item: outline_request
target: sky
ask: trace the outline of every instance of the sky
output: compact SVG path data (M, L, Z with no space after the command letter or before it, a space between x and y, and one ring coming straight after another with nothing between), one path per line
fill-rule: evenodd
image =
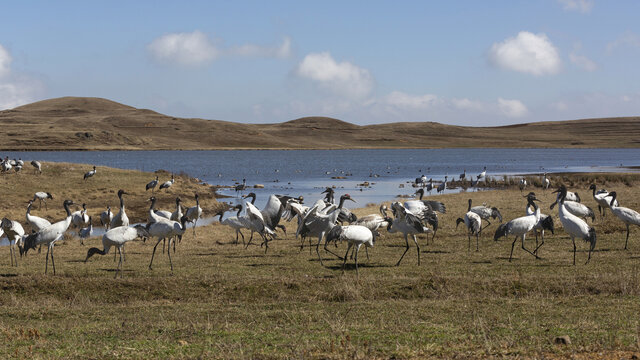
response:
M640 1L569 0L509 1L277 1L26 1L5 2L0 16L0 109L8 109L35 101L65 96L99 97L177 117L192 117L251 123L275 123L307 116L327 116L358 124L369 124L408 121L430 121L454 125L489 126L529 122L640 115Z

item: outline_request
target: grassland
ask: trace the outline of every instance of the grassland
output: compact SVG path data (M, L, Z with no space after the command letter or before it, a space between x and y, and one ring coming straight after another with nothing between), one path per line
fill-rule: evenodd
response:
M177 150L246 149L322 149L387 148L453 148L496 147L536 148L545 147L574 148L603 147L637 148L640 142L640 117L588 119L569 121L541 122L495 127L470 127L447 125L434 122L398 122L361 126L328 117L308 117L272 124L251 124L214 120L175 118L146 109L139 109L101 98L66 97L46 100L0 112L0 150Z
M101 244L98 238L86 241L83 247L75 238L56 245L57 276L43 275L45 254L29 254L17 268L9 266L8 249L0 248L0 332L3 340L0 357L33 358L482 358L629 358L640 352L640 231L633 227L629 251L624 251L624 226L609 213L605 222L596 221L598 241L591 263L585 266L587 244L579 243L578 265L571 266L572 246L553 211L558 231L547 237L538 260L516 247L512 263L508 262L511 240L492 241L496 223L486 229L481 239L480 252L468 251L465 229L455 229L455 219L466 212L467 199L499 207L507 220L523 214L525 205L519 190L513 188L433 197L446 203L448 212L441 217L441 227L433 245L420 238L422 266L417 267L416 250L413 246L399 267L393 266L404 250L404 239L385 233L370 251L368 263L362 251L359 278L350 260L343 274L340 261L321 251L326 267L321 266L315 255L290 236L276 240L267 254L258 246L233 245L234 232L216 223L198 229L197 239L189 232L177 247L172 276L165 254L158 254L152 272L147 268L153 246L139 241L127 245L124 279L113 279L115 265L112 256L95 257L83 263L88 247ZM112 187L97 181L127 178L117 185L133 192L130 202L141 201L140 207L128 211L143 219L144 185L152 174L99 168L94 184L78 182L71 187L61 180L50 188L59 203L67 196L79 201L85 186L108 189L108 199L115 198ZM622 205L640 210L637 176L597 175L597 180L618 193ZM24 197L35 189L29 184L30 174L1 177L2 190L22 208ZM571 189L580 191L587 206L596 205L585 189L594 176L586 174L552 178L553 183L574 183ZM57 165L37 179L80 178L85 167L67 164L59 165L64 176L54 176ZM186 179L175 184L171 195L189 196L199 185ZM554 195L536 189L546 214ZM22 220L25 211L3 204L6 215ZM61 218L61 209L46 212L34 211L35 215ZM571 344L559 345L552 343L557 336L570 336ZM355 211L359 215L377 212L377 204ZM210 197L204 208L219 206ZM337 253L346 251L343 243Z

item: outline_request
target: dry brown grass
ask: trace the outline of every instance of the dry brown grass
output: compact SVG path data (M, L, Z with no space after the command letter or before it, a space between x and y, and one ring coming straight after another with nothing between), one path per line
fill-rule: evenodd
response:
M448 212L441 217L441 229L433 245L420 238L423 266L416 266L416 251L413 246L399 267L393 266L404 250L403 238L385 233L370 251L369 263L362 252L359 279L350 260L343 274L340 261L321 252L327 266L323 268L306 247L301 253L298 242L290 237L276 240L266 254L258 245L245 249L232 243L233 232L216 223L199 229L197 240L188 232L173 258L175 271L170 277L167 256L158 253L153 272L147 269L152 246L140 241L127 245L124 279L113 279L114 258L97 256L83 264L88 246L98 246L99 238L91 239L83 247L74 238L56 246L57 276L44 276L44 254L30 254L17 268L9 267L8 251L0 248L0 308L0 334L4 334L0 355L4 357L73 358L407 358L475 358L496 357L519 358L629 358L640 351L640 263L640 229L633 228L629 251L623 251L623 225L618 221L595 224L599 240L591 263L585 266L587 244L579 243L578 266L571 266L571 243L561 229L547 239L537 260L516 247L513 263L507 262L511 241L493 241L494 223L481 237L480 252L467 251L467 240L463 228L455 229L455 219L466 212L467 199L500 207L506 221L524 213L524 203L518 190L473 192L433 197L446 203ZM640 210L640 202L636 188L613 182L606 186L617 191L622 205ZM553 194L536 190L547 214ZM571 345L553 345L554 337L570 335ZM355 211L359 215L377 212L377 205ZM594 207L594 201L582 190L585 204ZM143 197L140 191L129 198ZM148 173L139 176L146 181ZM337 251L345 251L344 243Z
M362 126L327 117L310 117L274 124L244 124L213 120L175 118L144 109L139 109L98 98L65 97L37 102L10 110L0 111L0 149L9 150L155 150L236 149L240 148L261 149L333 149L356 148L432 148L455 147L514 147L518 148L555 147L621 147L625 148L638 147L640 143L640 118L634 117L532 123L498 127L466 127L446 125L432 122L396 123ZM576 140L575 133L580 133L580 139Z

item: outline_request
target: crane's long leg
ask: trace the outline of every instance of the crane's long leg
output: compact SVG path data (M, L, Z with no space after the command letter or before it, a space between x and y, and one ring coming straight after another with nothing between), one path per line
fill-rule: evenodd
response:
M322 232L319 237L316 246L316 252L318 256L320 262L322 266L324 266L323 263L322 259L319 253L319 247L320 243L322 240L324 233L325 232Z
M406 246L405 252L403 253L401 257L396 264L396 266L399 266L401 261L405 255L408 251L409 249L408 238L406 232L404 235Z
M575 238L573 237L572 236L573 248L573 265L575 266L576 250Z
M194 239L196 239L196 229L197 221L198 219L196 218L193 225L193 231Z
M513 249L514 251L515 242L517 241L518 237L516 236L513 241L510 255L509 261L510 263L512 259Z
M51 258L52 264L54 275L56 274L55 267L54 255L53 244L55 243L51 243L50 247L51 249Z
M420 248L415 234L412 234L413 240L417 248L418 266L420 266ZM357 258L357 254L356 252L356 256Z
M628 224L626 224L627 232L626 236L625 247L624 249L627 250L628 241L630 232L630 225Z
M538 245L537 240L537 232L536 235L536 247L534 251L534 254L537 254L538 249L544 244L544 230L541 230L541 241L540 245Z
M171 272L173 273L173 268L171 254L170 248L171 246L172 241L173 243L173 238L169 238L168 251L167 251L170 263Z
M487 223L488 224L484 227L480 229L480 232L491 225L490 221L488 219L484 219Z
M116 279L119 272L120 272L120 268L122 264L122 251L120 246L118 246L117 249L120 254L120 261L118 263L115 274L114 279Z
M245 247L245 249L247 249L249 245L250 245L253 238L254 231L252 230L251 229L251 234L250 238Z
M338 259L342 260L342 257L341 257L333 252L327 248L328 245L326 241L325 240L324 249L324 250L330 253L338 258ZM336 243L336 248L337 246L337 241Z
M342 268L344 274L347 259L349 252L352 246L352 243L348 243L347 251L346 252L344 258Z
M532 252L525 247L524 243L525 237L527 235L523 234L521 237L521 241L522 249L524 250L535 257L536 259L540 259L539 258L534 252Z
M161 241L165 239L163 238L160 239L159 238L152 252L152 256L151 261L149 266L149 270L152 270L152 265L155 253L157 247L160 242Z
M470 251L470 246L471 242L470 237L470 233L468 230L468 251Z
M360 245L356 245L355 248L355 265L357 277L359 278L358 261L358 256Z
M478 253L479 249L479 233L476 233L476 250Z
M45 273L46 275L48 270L48 266L49 256L50 248L48 245L47 247L46 259L45 266Z

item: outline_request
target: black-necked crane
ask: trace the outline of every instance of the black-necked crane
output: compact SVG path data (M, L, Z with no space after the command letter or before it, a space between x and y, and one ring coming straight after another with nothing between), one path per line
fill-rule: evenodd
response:
M445 176L444 181L439 185L438 185L437 189L437 193L439 193L445 190L446 190L448 176Z
M108 206L107 209L100 214L100 219L101 225L105 227L106 230L109 230L111 226L112 221L114 217L114 216L111 210L110 206Z
M175 211L171 213L170 219L174 221L180 221L180 220L183 215L181 204L181 200L180 197L176 197L176 201L175 199L176 205L176 209Z
M90 248L84 261L86 263L90 257L96 254L103 255L107 254L112 246L118 250L120 254L120 260L118 264L114 278L120 273L122 278L122 268L124 248L126 243L140 237L149 237L149 235L145 228L141 225L136 225L135 227L125 226L115 227L106 232L102 237L103 249L95 248Z
M236 192L236 197L239 191L241 194L241 192L246 189L246 179L243 179L243 180L242 184L239 184L234 187L234 188Z
M591 254L595 247L596 243L596 233L594 228L588 226L585 221L567 211L564 205L567 192L566 186L562 185L559 190L556 190L560 195L558 210L560 219L564 229L569 235L573 243L573 265L575 265L576 250L575 237L582 239L590 244L589 254L586 264L590 261Z
M335 226L326 234L326 242L337 241L347 241L348 244L342 267L344 272L348 255L351 247L355 246L355 263L356 273L359 277L358 264L358 255L360 247L364 245L367 247L373 247L374 243L374 236L371 230L365 226L357 225L350 225L346 226Z
M149 265L149 269L152 270L152 266L155 253L157 247L160 242L165 239L169 239L168 248L169 250L174 237L182 236L186 229L187 216L186 215L182 217L180 222L170 221L172 220L158 222L151 224L147 224L146 229L150 238L154 237L158 239L158 240L153 249L151 261ZM170 263L171 271L173 273L173 268L171 256L171 251L167 251Z
M635 225L640 226L640 213L634 210L624 207L619 206L616 200L617 194L614 190L606 196L611 198L610 203L610 208L613 214L625 223L627 232L624 249L627 250L628 241L630 232L630 225Z
M86 203L82 203L82 210L76 211L72 213L72 218L71 223L73 227L77 228L81 228L85 226L86 226L89 221L89 217L86 212Z
M338 222L342 224L345 222L351 223L357 220L357 216L348 209L344 207L342 207L338 216ZM334 204L334 188L328 187L321 193L326 193L324 201L329 204Z
M579 202L569 200L565 199L564 204L565 210L578 217L582 219L591 218L592 222L596 221L595 220L595 214L591 208ZM558 195L555 202L550 205L550 209L553 209L555 205L559 203L560 193Z
M539 258L535 252L532 252L526 248L524 243L526 234L533 229L540 220L540 210L535 201L540 201L536 198L534 193L530 193L527 197L527 206L532 206L534 210L533 214L517 218L499 226L494 236L494 240L498 240L501 236L507 236L511 235L515 237L513 242L509 259L511 263L514 247L516 242L520 237L522 249L537 258Z
M16 173L20 172L22 170L23 166L18 163L13 167L13 168L15 172Z
M45 209L49 210L47 208L46 200L48 199L52 199L53 201L53 196L48 192L36 192L34 195L33 201L35 201L37 198L39 201L39 209L40 209L43 202L45 203Z
M27 224L31 226L32 230L37 231L39 231L51 225L51 222L43 218L36 216L30 214L31 209L33 204L33 200L29 200L27 209L26 214L26 220Z
M378 236L376 231L380 228L386 228L392 220L386 213L387 209L386 205L382 204L379 209L380 214L371 214L361 217L355 221L352 225L358 225L363 226L369 229L375 235L373 236Z
M93 217L89 216L88 225L84 227L79 230L78 234L81 240L81 245L84 245L84 239L91 237L93 233L92 218Z
M48 227L37 232L31 234L26 237L24 241L24 252L25 256L29 249L34 249L38 245L47 245L47 250L45 270L45 274L47 273L48 267L49 254L51 254L51 258L54 274L55 276L55 265L53 253L53 249L56 242L62 238L69 227L71 223L71 213L68 207L74 203L70 200L65 200L63 206L67 215L64 220L54 223Z
M25 231L19 222L10 220L6 217L2 219L0 226L2 230L6 235L9 242L10 253L11 261L11 266L18 265L17 261L17 257L15 253L15 246L21 247L22 245L23 236L25 235Z
M156 175L155 179L146 184L145 189L145 191L149 191L147 190L151 189L153 193L155 189L158 184L159 179L160 178Z
M521 192L523 192L527 185L527 181L524 177L519 180L519 188Z
M270 238L275 238L276 236L275 232L272 228L268 226L264 216L258 208L250 202L245 202L246 216L243 220L244 220L247 226L251 230L252 234L250 239L246 244L245 248L247 248L251 241L254 232L258 233L262 238L264 242L260 246L265 245L265 254L268 249L268 242Z
M150 203L151 203L148 211L148 223L153 223L161 221L165 221L170 220L171 212L161 210L157 210L156 211L155 206L157 202L157 198L155 196L151 196L149 199Z
M433 241L439 228L439 222L437 212L444 214L446 213L446 207L441 201L427 200L423 200L424 193L424 189L418 189L415 194L420 196L417 200L407 200L403 205L408 211L417 217L426 224L432 225L433 231L433 235L431 240Z
M227 218L223 220L223 216L226 211L222 210L215 215L219 215L219 220L222 225L228 226L235 230L236 236L235 244L238 244L239 236L242 236L243 244L245 243L244 236L241 231L241 229L247 229L244 222L240 220L240 215L242 211L242 206L243 205L239 204L232 208L237 210L236 216L227 217Z
M547 174L545 171L544 176L542 182L543 191L548 189L550 185L550 181L548 177L547 178Z
M272 230L281 229L286 237L286 226L279 224L285 209L283 204L280 199L282 197L284 200L284 197L271 194L268 199L268 200L263 209L259 210L262 216L267 227ZM245 199L248 198L252 198L251 204L255 206L256 197L255 193L252 192L242 197ZM249 242L251 242L253 236L252 232Z
M538 250L544 243L544 236L545 230L549 230L554 235L554 225L553 218L549 215L541 213L540 215L540 219L536 225L534 226L533 230L535 234L536 247L534 251L536 255ZM534 215L534 212L528 204L524 212L528 215ZM538 230L541 234L541 242L538 246Z
M486 165L483 169L483 170L479 175L478 173L477 180L479 180L486 177Z
M12 168L12 166L9 160L8 161L8 157L6 157L0 164L0 168L3 173L9 172Z
M111 222L111 227L115 228L116 227L125 226L129 226L129 219L126 213L124 200L123 195L128 193L121 189L117 192L120 203L120 209L118 213L114 216Z
M468 252L471 248L471 236L476 236L476 251L479 251L479 237L481 230L481 219L479 215L469 210L464 216L464 218L456 218L456 230L460 223L464 223L467 229L468 241Z
M36 172L40 174L42 173L42 167L40 162L32 159L31 164L34 168L34 173Z
M472 206L472 199L468 199L469 206L468 211L473 212L480 216L481 219L487 222L486 226L480 229L480 231L487 227L491 225L491 222L488 220L491 218L495 220L497 218L502 224L502 216L499 210L495 207L490 207L485 204L476 206Z
M96 166L93 166L93 170L90 171L85 173L83 179L84 180L89 179L87 178L93 177L96 173Z
M203 211L199 204L199 196L196 192L195 197L196 205L189 208L185 210L185 215L189 222L193 223L193 233L195 239L196 237L196 228L198 219L202 216Z
M462 174L460 174L459 179L461 181L467 180L466 179L466 170L465 168Z
M421 233L425 233L431 231L429 228L424 227L420 219L407 210L403 205L395 201L391 206L395 217L389 224L386 230L390 233L394 233L398 232L403 233L406 245L405 251L396 264L396 267L400 265L401 261L409 249L408 235L412 235L413 240L417 248L418 266L420 265L420 248L416 238L416 234Z
M592 192L594 200L598 203L598 207L599 213L603 219L606 213L606 209L611 207L610 201L607 197L610 193L604 189L597 191L595 184L591 184L589 188ZM616 200L615 204L617 207L619 205Z
M159 190L166 189L167 189L172 186L175 181L174 175L172 173L171 178L171 180L169 180L160 185Z
M326 233L332 229L336 224L340 211L344 204L344 200L356 201L351 198L349 194L345 194L340 197L340 201L338 206L332 205L333 210L325 214L321 212L318 204L314 205L307 213L299 225L296 233L296 237L301 236L305 237L318 236L318 241L316 245L316 251L320 262L324 267L319 251L319 247ZM332 252L327 248L327 244L325 241L324 250L339 258L339 256Z
M427 181L427 177L424 174L419 177L415 179L415 184L416 186L420 186L424 187L426 185Z

